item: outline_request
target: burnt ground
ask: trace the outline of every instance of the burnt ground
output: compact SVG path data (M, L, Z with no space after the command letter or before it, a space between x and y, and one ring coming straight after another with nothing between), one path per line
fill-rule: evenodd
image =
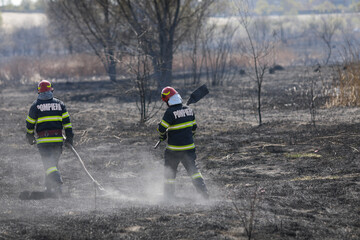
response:
M118 89L127 89L105 81L75 82L54 81L55 95L66 103L75 131L75 146L92 175L106 188L106 193L98 191L87 177L81 166L69 149L64 148L60 166L64 181L64 191L70 194L71 198L21 201L17 197L22 190L42 190L43 170L37 149L25 142L25 120L28 109L36 96L36 84L2 88L1 96L0 159L0 239L250 239L294 239L360 239L360 149L359 142L360 122L358 118L360 109L347 107L325 108L327 98L323 91L331 82L329 77L320 73L304 73L304 69L289 68L266 77L263 92L263 125L259 127L253 110L254 90L246 77L217 88L210 87L210 93L206 98L193 105L199 127L196 138L198 162L211 194L211 200L206 202L198 198L184 169L180 165L177 180L177 201L170 203L162 201L162 160L164 144L154 151L153 147L157 139L156 125L165 109L164 105L154 118L145 125L138 125L139 116L131 92L120 93ZM309 79L315 79L316 107L315 122L311 122L309 106ZM174 83L185 100L193 87L184 87L180 81Z

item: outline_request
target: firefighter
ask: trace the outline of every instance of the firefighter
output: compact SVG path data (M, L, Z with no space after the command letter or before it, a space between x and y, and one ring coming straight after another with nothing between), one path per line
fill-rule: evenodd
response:
M65 103L53 97L53 89L50 82L46 80L41 80L38 85L38 95L37 100L33 102L26 120L26 126L27 130L26 137L28 143L32 145L36 143L42 160L45 172L45 193L49 193L49 196L60 197L62 192L61 187L63 183L61 175L58 168L58 162L62 152L63 138L62 130L64 129L66 138L65 144L73 144L73 132L69 114L66 109ZM35 133L36 131L37 138L35 138Z
M179 93L172 87L165 87L161 93L161 97L168 107L161 121L158 126L157 130L159 134L159 140L164 142L167 138L168 144L165 151L165 164L164 162L165 170L164 175L165 179L164 186L164 195L165 199L170 200L174 198L175 190L175 180L178 166L181 161L191 179L198 193L205 199L209 198L208 192L202 175L198 169L195 161L196 159L195 145L193 139L197 126L193 110L187 106L182 104L182 99Z

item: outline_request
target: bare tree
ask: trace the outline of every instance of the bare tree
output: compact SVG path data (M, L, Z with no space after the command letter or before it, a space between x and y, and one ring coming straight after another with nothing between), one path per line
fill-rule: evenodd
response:
M245 230L247 237L248 240L251 240L254 234L254 233L256 226L258 216L256 215L258 214L261 202L263 200L263 196L262 195L265 191L264 189L260 187L256 184L254 188L244 190L245 196L245 198L240 201L239 200L240 206L240 208L233 198L232 203L235 209L237 214L241 221L241 223Z
M324 64L326 65L328 64L332 54L333 43L332 45L334 35L336 31L342 28L342 23L341 19L333 16L328 16L326 17L321 17L319 22L313 22L310 24L310 28L314 34L318 37L325 43L327 51L327 56Z
M151 61L150 57L146 55L139 49L139 50L135 52L135 56L131 57L131 61L128 64L128 68L132 78L137 95L137 99L136 101L137 105L140 115L140 123L144 123L153 117L160 109L156 105L159 101L153 101L153 92L157 90L153 88L155 81L151 75Z
M232 26L230 22L228 22L222 26L217 26L216 24L212 24L206 28L205 33L202 37L203 54L205 57L205 64L207 75L208 80L212 86L217 86L222 85L223 81L231 76L231 71L230 66L233 47L232 42L233 37L236 31L236 27Z
M195 85L199 84L202 72L204 66L205 58L206 58L204 54L202 54L201 47L201 39L205 26L203 19L206 17L203 15L207 14L206 9L204 9L196 14L200 15L196 17L197 21L195 23L194 21L194 26L191 30L187 35L184 48L186 49L190 48L190 51L186 51L186 56L190 59L191 63L192 84Z
M257 109L259 125L263 124L262 123L261 106L262 87L264 79L264 75L271 64L272 58L277 40L277 36L276 32L271 30L270 26L267 25L265 21L261 21L261 19L256 19L250 14L251 6L249 0L234 0L233 2L237 11L239 22L245 32L246 40L240 44L243 52L250 60L250 65L254 72L248 75L256 82L257 92Z
M136 1L124 0L117 0L121 14L125 17L132 29L140 39L141 47L146 55L151 56L154 69L155 77L159 80L158 85L160 87L172 84L172 77L173 55L179 45L184 39L190 28L192 28L194 20L198 17L204 16L196 13L210 6L213 0L205 1L186 0L182 1L178 0L171 1L165 0Z
M69 20L63 23L66 24L70 24L77 29L91 47L95 53L101 60L109 76L111 81L116 82L116 67L118 60L120 57L120 50L122 46L122 40L126 39L123 35L125 31L121 26L121 16L113 11L119 7L115 1L107 0L79 0L75 1L69 0L49 0L47 8L47 16L51 19L60 15L64 16Z
M81 33L75 26L67 16L60 11L53 11L50 9L48 9L49 14L53 14L51 18L48 18L49 22L48 27L49 33L54 42L55 42L56 46L57 53L61 52L59 51L67 52L71 55L80 50L78 49L85 49L89 48L89 46L86 48L83 43L86 39L82 37Z

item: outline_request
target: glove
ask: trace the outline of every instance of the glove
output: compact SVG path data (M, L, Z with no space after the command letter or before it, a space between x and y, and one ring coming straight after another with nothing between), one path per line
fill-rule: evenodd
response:
M66 137L65 141L65 145L71 145L72 147L73 143L73 137Z
M165 133L166 134L159 135L159 140L161 141L165 141L167 138L167 134Z
M28 142L30 145L34 145L36 142L36 138L35 140L34 134L26 133L26 138Z

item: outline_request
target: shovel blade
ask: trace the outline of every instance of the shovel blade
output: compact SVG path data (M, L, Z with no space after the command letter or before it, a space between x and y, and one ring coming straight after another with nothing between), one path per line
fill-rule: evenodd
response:
M189 105L193 103L195 103L197 102L209 93L209 91L206 85L207 84L205 84L201 86L197 89L191 94L189 99L186 104Z

